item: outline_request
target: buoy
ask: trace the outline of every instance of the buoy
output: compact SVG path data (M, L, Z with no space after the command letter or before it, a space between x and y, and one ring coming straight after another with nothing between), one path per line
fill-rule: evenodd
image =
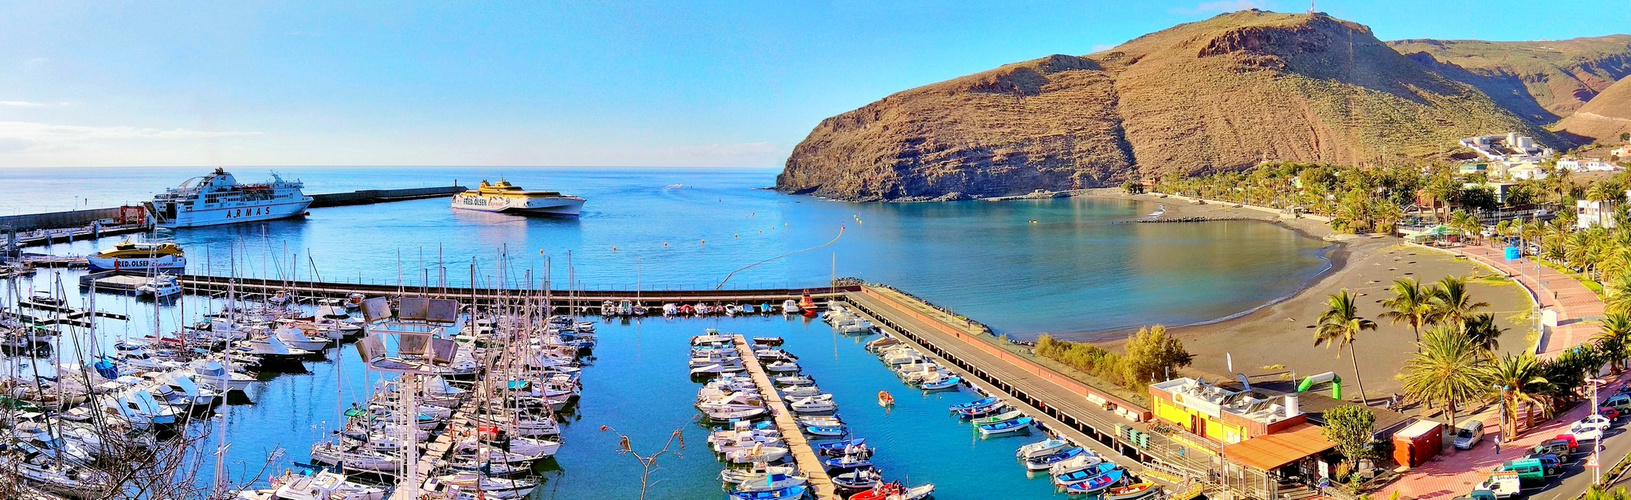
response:
M1032 224L1037 224L1038 222L1037 220L1033 219L1029 221Z
M615 246L613 246L612 249L614 252L617 251L617 247Z
M733 233L733 237L738 238L739 238L739 234L737 234Z
M703 239L701 240L701 244L705 244L707 240Z
M670 245L666 242L664 242L663 245L665 248L669 246Z

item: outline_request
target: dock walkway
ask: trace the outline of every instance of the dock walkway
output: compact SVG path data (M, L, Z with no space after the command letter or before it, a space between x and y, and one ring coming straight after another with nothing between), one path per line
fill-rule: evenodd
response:
M1027 413L1045 423L1052 432L1064 434L1085 445L1095 442L1131 460L1118 461L1135 472L1154 467L1161 473L1146 475L1164 479L1202 478L1213 468L1215 456L1178 442L1163 434L1151 432L1146 424L1132 421L1092 400L1080 392L1079 382L1036 365L1025 366L1011 354L1003 356L992 352L995 346L977 346L985 340L962 338L970 334L959 332L956 325L932 319L893 298L867 288L858 293L847 293L843 297L877 325L916 345L970 375L970 382L977 383L993 395L1001 395L1012 404L1028 406ZM1137 430L1148 436L1147 446L1131 443L1123 429ZM1198 444L1206 442L1197 438Z
M819 458L815 453L793 416L756 357L752 349L741 335L733 335L733 341L751 378L760 391L773 416L773 420L793 456L798 467L806 476L808 483L814 491L816 500L838 500L836 489Z

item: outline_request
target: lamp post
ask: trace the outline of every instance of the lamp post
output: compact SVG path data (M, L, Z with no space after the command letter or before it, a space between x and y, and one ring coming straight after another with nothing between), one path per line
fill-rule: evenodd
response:
M1601 437L1600 433L1598 438L1593 440L1590 463L1593 470L1593 486L1601 484L1601 465L1600 461ZM1606 380L1595 378L1588 378L1584 381L1590 386L1591 394L1591 416L1598 415L1599 410L1598 405L1597 390L1600 384L1606 384ZM1586 419L1590 419L1589 415Z

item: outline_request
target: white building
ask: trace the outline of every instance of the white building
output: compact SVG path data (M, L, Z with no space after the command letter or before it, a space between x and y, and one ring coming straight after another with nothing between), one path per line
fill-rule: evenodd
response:
M1620 170L1619 168L1611 163L1603 160L1588 158L1562 158L1557 163L1557 167L1578 172L1603 172Z
M1615 209L1620 202L1631 197L1631 190L1628 190L1620 200L1613 200L1601 202L1583 200L1577 200L1577 229L1587 229L1594 225L1610 229L1615 227L1614 215Z
M1547 170L1534 163L1523 163L1510 166L1507 171L1507 175L1514 180L1538 180L1547 178Z

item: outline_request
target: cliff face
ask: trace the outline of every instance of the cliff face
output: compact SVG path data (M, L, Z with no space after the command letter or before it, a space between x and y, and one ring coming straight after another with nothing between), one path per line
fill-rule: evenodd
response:
M1539 142L1562 146L1561 139L1512 114L1475 87L1434 73L1377 40L1364 26L1321 15L1279 14L1252 10L1238 12L1149 34L1107 51L1079 57L1056 55L901 92L853 111L824 120L792 153L776 185L783 191L854 200L923 199L958 194L988 196L1114 185L1134 176L1181 174L1246 167L1264 160L1320 161L1354 164L1381 160L1446 156L1461 137L1510 130L1536 137Z
M1504 42L1416 39L1387 42L1389 46L1433 71L1450 78L1476 87L1507 109L1534 124L1550 124L1573 113L1617 81L1631 73L1631 34L1556 41Z

